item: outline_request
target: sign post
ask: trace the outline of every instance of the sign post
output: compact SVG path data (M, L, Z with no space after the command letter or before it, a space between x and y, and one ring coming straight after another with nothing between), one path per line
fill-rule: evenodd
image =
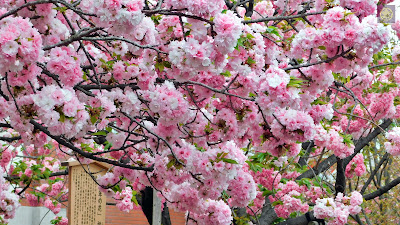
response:
M161 213L162 215L161 208L161 201L159 197L158 199L157 192L157 191L153 189L153 204L152 221L152 225L161 225Z
M87 165L85 164L81 164L75 160L71 162L63 162L61 166L68 166L69 175L68 178L69 190L67 214L69 225L105 225L106 196L99 190L98 186L91 176L87 173L91 173L96 179L98 175L104 175L108 168L107 164L95 162Z

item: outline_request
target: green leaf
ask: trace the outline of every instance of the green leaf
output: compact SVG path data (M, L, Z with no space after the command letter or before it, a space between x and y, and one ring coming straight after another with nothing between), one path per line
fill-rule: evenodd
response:
M352 137L350 134L341 134L341 135L343 138L343 143L347 144L348 147L352 146L350 145L353 144Z
M82 76L83 80L88 81L88 78L86 72L84 72L83 77Z
M240 45L242 47L244 47L244 42L246 41L246 37L244 37L243 35L238 39L237 44L235 47L236 50L239 50Z
M162 15L152 15L151 18L155 24L156 25L160 24L160 22L158 22L162 19Z
M51 173L51 172L47 167L46 169L42 174L42 179L48 179L50 177Z
M186 31L184 34L185 37L189 36L191 31L189 30L190 31Z
M285 178L282 178L281 181L282 183L286 184L289 180Z
M311 183L309 179L308 178L304 178L300 180L297 182L299 185L305 185L309 188L311 188Z
M244 20L246 21L251 20L251 18L246 16L244 16Z
M164 67L169 68L171 68L171 63L168 61L163 61L163 63Z
M137 206L138 204L138 200L137 202L136 196L137 192L133 190L132 191L132 200Z
M68 8L66 7L54 7L56 8L52 8L62 13L65 13Z
M52 149L53 147L54 146L50 143L48 143L44 145L44 148L48 149Z
M92 124L95 124L97 120L97 116L91 116L90 119Z
M32 194L38 197L38 198L42 198L45 199L46 195L45 193L39 192L33 192Z
M231 77L231 74L229 70L226 71L222 73L219 74L222 75L225 77Z
M62 217L60 216L58 217L57 217L49 222L52 224L55 224L59 223L62 219Z
M267 190L266 188L265 192L264 190L262 195L265 197L269 197L268 196L273 194L274 192L271 190Z
M256 63L256 61L255 61L250 57L248 57L246 61L246 62L248 65L252 65Z
M234 164L238 164L238 162L232 159L224 158L222 158L222 161L226 163Z
M279 34L278 30L279 29L273 26L270 26L267 28L265 33L274 34L279 37L281 38L283 37Z
M66 118L64 114L62 112L60 115L59 121L63 123L64 121L65 123L65 118Z
M288 82L287 87L292 87L299 88L303 85L305 84L305 80L292 76L290 78L289 84Z
M102 131L98 131L98 132L91 134L93 135L102 136L106 136L107 134L107 132L103 130Z
M164 66L163 63L158 63L158 61L155 65L155 68L159 70L161 72L165 71L164 70Z
M283 201L281 200L279 200L274 202L273 201L272 206L280 205L283 205Z
M175 159L172 159L172 160L168 162L167 167L167 169L170 169L175 163Z
M107 145L104 146L104 150L107 150L111 148L112 145L113 144L107 141L104 143Z
M254 37L252 34L248 33L247 32L246 37L249 39L253 39Z
M107 130L105 131L112 132L112 128L108 126L104 129Z

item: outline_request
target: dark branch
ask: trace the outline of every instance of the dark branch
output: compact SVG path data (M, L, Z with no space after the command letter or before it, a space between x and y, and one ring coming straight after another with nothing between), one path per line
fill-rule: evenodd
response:
M344 194L346 182L345 172L344 170L343 159L336 157L337 165L337 173L335 185L335 190L337 196L338 193L342 193Z
M249 5L246 9L246 11L245 16L247 17L251 17L253 14L254 4L254 0L250 0L249 3Z
M382 165L388 158L389 155L390 154L386 153L385 154L378 164L372 172L369 177L365 184L363 186L360 192L362 194L363 194L370 183L375 175L378 171Z
M391 65L395 65L400 64L400 61L396 61L398 62L393 62L382 64L371 66L370 65L369 69L372 69L385 66Z
M0 137L0 141L11 142L18 140L22 139L21 138L21 136L18 136L14 137Z
M99 89L110 90L114 88L124 88L128 86L132 88L134 90L136 90L141 89L135 84L137 83L133 83L131 84L127 84L109 85L81 85L75 86L81 88L84 90L90 90Z
M55 44L54 45L46 46L43 47L43 50L49 50L55 47L62 46L66 46L75 41L78 41L94 32L99 30L103 28L96 27L88 29L84 30L83 30L74 35L71 35L71 37L65 40Z
M112 160L105 158L101 158L93 156L91 153L85 152L82 150L76 147L72 144L68 142L61 137L52 135L46 128L35 121L31 119L30 122L37 129L43 132L50 137L59 143L59 144L64 146L70 149L78 154L83 156L83 157L91 159L97 161L102 162L121 167L135 170L152 171L154 170L153 166L149 167L137 167L121 163L117 161Z
M13 127L9 124L5 123L0 123L0 127L7 128L11 128Z
M374 129L367 137L363 138L360 139L357 143L353 154L345 159L344 162L344 166L346 166L351 160L357 154L376 137L384 130L387 129L392 122L392 120L388 119L386 119L380 126ZM332 155L323 161L315 168L313 168L305 172L295 179L299 180L303 178L312 178L316 175L327 170L333 165L336 163L336 155Z
M363 196L365 200L370 200L380 196L386 193L391 189L400 183L400 177L397 178L389 183L390 184L385 185L385 186L378 189L376 191L369 194L367 194Z
M284 20L288 20L297 18L301 18L306 16L315 15L323 14L327 13L324 11L320 11L322 12L316 12L303 14L299 14L290 16L285 16L269 17L252 20L246 20L241 22L244 24L256 23L261 22L273 21Z

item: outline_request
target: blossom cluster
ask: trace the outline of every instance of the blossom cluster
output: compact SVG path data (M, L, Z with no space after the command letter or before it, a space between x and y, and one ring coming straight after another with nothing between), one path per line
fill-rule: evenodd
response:
M356 214L360 212L361 208L360 206L363 201L362 195L357 191L352 192L350 197L344 196L343 193L338 193L335 198L329 198L317 199L314 208L314 216L319 219L323 219L328 220L328 225L343 225L347 223L347 219L350 214Z
M33 191L29 193L25 193L25 197L31 206L36 206L43 205L50 210L55 214L58 214L61 210L61 206L62 206L60 202L56 200L56 197L60 197L62 201L63 200L67 200L68 199L68 195L64 194L68 192L68 190L64 183L65 182L60 181L56 182L50 186L48 183L42 184L41 186L37 187L36 188L37 192ZM39 197L43 195L44 193L46 197ZM43 193L41 194L36 194L38 193Z
M345 135L341 135L338 131L340 131L340 127L335 127L337 126L332 127L332 129L328 130L328 131L321 127L322 126L317 126L315 139L314 140L317 146L322 147L326 147L328 150L332 150L337 157L342 158L342 159L351 155L354 151L354 144L350 141L352 140L347 140Z
M22 193L22 196L25 197L29 204L33 206L37 206L42 205L51 210L54 214L58 214L61 210L62 204L56 199L64 200L68 200L68 185L66 185L63 179L59 177L54 176L49 179L47 183L43 183L32 190L28 192ZM36 179L44 174L50 175L51 171L58 172L61 166L59 160L55 160L51 157L44 157L41 161L29 160L24 160L19 166L10 168L10 174L13 174L30 179ZM30 155L29 151L35 151L33 145L28 147L25 152L26 155ZM46 153L42 152L43 155L49 155L49 152ZM21 191L21 188L17 188L16 191Z
M133 195L132 194L132 190L130 187L126 187L125 189L120 192L118 192L115 194L115 198L118 199L118 203L116 205L121 211L128 212L134 208L132 200Z
M154 177L153 184L156 182L164 182L170 186L170 191L165 193L165 197L173 204L170 205L181 211L196 208L193 212L196 216L209 215L211 204L224 205L223 209L229 206L217 199L221 197L222 190L227 190L227 193L230 197L230 206L244 207L256 196L256 187L252 177L243 166L245 162L245 157L242 151L235 146L233 142L227 142L223 147L209 149L205 152L202 152L187 143L182 143L182 148L178 151L179 159L186 163L186 167L184 171L177 163L165 173L163 168L168 157L157 159L155 165L157 177ZM185 170L190 171L195 174L202 174L198 177L203 180L203 184L189 183L192 179L190 175ZM225 209L219 212L223 213L226 221L219 224L229 224L230 218L225 216L227 213ZM167 176L169 181L160 181L161 178L165 179ZM221 214L219 221L223 218Z
M294 57L299 57L304 51L321 46L329 46L323 52L329 57L333 57L340 52L337 46L343 45L349 47L354 47L356 53L360 58L364 59L364 63L371 61L372 54L377 52L389 39L388 33L385 27L377 22L377 18L371 15L364 18L360 22L357 16L341 7L335 7L328 10L321 25L320 29L309 27L300 31L293 41L292 53ZM368 40L375 40L377 41L368 42ZM344 63L347 60L343 59ZM351 62L347 62L348 65Z
M47 63L47 67L50 72L54 74L57 74L60 80L64 85L69 86L73 86L83 79L83 73L80 67L80 62L77 55L74 50L68 47L58 47L54 48L50 51L49 60Z
M233 51L240 36L242 32L243 28L241 21L232 11L228 11L227 13L223 14L219 14L214 18L215 26L215 30L217 34L214 40L217 47L219 51L223 54L229 53Z
M177 91L172 82L166 81L162 86L156 87L156 91L150 91L147 93L150 100L151 98L151 102L149 105L151 111L158 114L160 115L160 122L166 125L169 125L186 122L188 119L188 115L187 111L189 107L187 103L180 93Z
M130 1L124 0L98 0L94 1L86 0L81 2L81 7L86 10L92 13L96 13L98 17L94 17L94 18L98 25L102 27L109 28L109 32L111 32L117 35L121 34L128 30L130 31L134 30L137 25L143 20L144 16L142 12L144 5L144 0L134 0Z
M384 143L385 148L388 153L394 156L396 156L400 155L400 127L395 127L390 130L390 131L386 133L386 137L388 141Z
M279 138L293 142L298 141L304 141L313 139L315 134L314 127L314 122L311 116L307 113L291 109L287 110L282 110L278 111L275 115L276 119L271 125L271 130L274 135Z
M75 91L70 88L59 89L54 85L44 87L39 93L33 95L27 104L33 104L38 107L37 112L39 120L40 119L47 125L49 130L56 135L65 134L70 137L74 136L81 132L85 125L88 123L89 115L85 108L84 104L80 102L75 93Z
M8 220L13 218L17 209L20 205L19 200L19 195L10 191L9 189L9 185L6 181L4 177L6 174L3 169L4 168L0 167L0 222L8 222Z
M25 86L29 80L35 80L37 75L41 72L35 63L41 59L43 55L42 44L42 38L37 29L33 27L32 23L27 19L20 17L8 17L3 19L0 25L0 74L3 76L8 73L8 77L10 85L15 86ZM0 12L4 10L4 8L0 8Z
M366 173L366 168L364 164L364 158L362 154L360 153L354 157L346 167L345 173L346 177L351 178L355 175L354 174L359 177Z
M221 11L225 5L223 0L212 0L210 1L202 0L184 1L174 0L168 0L164 1L166 7L170 8L179 9L186 8L192 14L206 17L213 16L217 13Z
M369 15L376 15L377 11L377 6L378 0L371 0L359 2L360 1L348 0L341 0L340 3L340 5L344 8L351 9L351 11L361 18L365 17Z
M201 43L195 39L191 38L187 41L174 41L169 45L170 49L169 54L169 58L172 64L179 70L175 76L179 80L183 80L183 78L192 78L195 73L196 75L198 71L204 70L211 65L212 54L213 50L213 46L209 42L205 41ZM185 71L185 75L178 72L180 71Z

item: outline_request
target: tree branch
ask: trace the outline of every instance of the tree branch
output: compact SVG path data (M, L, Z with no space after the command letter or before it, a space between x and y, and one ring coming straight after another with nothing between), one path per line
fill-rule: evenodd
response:
M369 194L363 195L364 199L366 200L370 200L380 196L386 193L391 189L400 183L400 177L397 178L386 185L385 186L378 189L376 191Z
M343 159L341 159L338 157L336 157L337 165L337 172L336 176L335 189L336 195L339 193L343 193L344 195L346 183L346 179L344 170Z
M56 141L61 145L62 145L83 156L83 157L91 159L96 161L103 162L113 165L121 167L135 170L152 171L153 171L154 167L153 166L149 167L137 167L121 163L117 161L112 160L105 158L101 158L93 156L91 153L85 152L82 150L76 147L72 144L66 141L62 138L59 136L55 136L50 133L47 129L32 119L31 118L30 123L37 129L43 132L50 137Z
M380 134L383 130L387 129L392 122L392 120L390 119L386 119L380 126L376 128L368 135L364 138L361 138L357 143L355 147L354 153L350 156L344 159L344 166L346 166L351 160L357 154L371 141ZM313 168L305 172L295 179L299 180L303 178L312 178L316 175L327 170L333 165L336 163L336 155L332 155L323 161L315 168Z
M365 184L363 186L360 192L362 194L363 194L370 183L375 175L378 171L384 162L388 159L389 155L388 153L385 153L381 160L379 161L378 166L377 164L375 168L372 172L369 177Z
M22 139L21 138L21 136L18 136L14 137L0 137L0 141L11 142L18 140Z
M88 29L90 30L82 30L79 32L75 34L70 36L71 37L65 40L60 42L53 45L45 46L43 48L44 51L49 50L56 47L69 45L71 43L75 41L78 41L94 32L102 29L103 28L95 27L93 28Z
M273 21L282 20L288 20L297 18L301 18L306 16L315 15L323 14L327 13L324 11L320 11L322 12L316 12L301 14L293 15L289 16L285 16L269 17L252 20L245 20L241 22L244 24L256 23L261 22Z

